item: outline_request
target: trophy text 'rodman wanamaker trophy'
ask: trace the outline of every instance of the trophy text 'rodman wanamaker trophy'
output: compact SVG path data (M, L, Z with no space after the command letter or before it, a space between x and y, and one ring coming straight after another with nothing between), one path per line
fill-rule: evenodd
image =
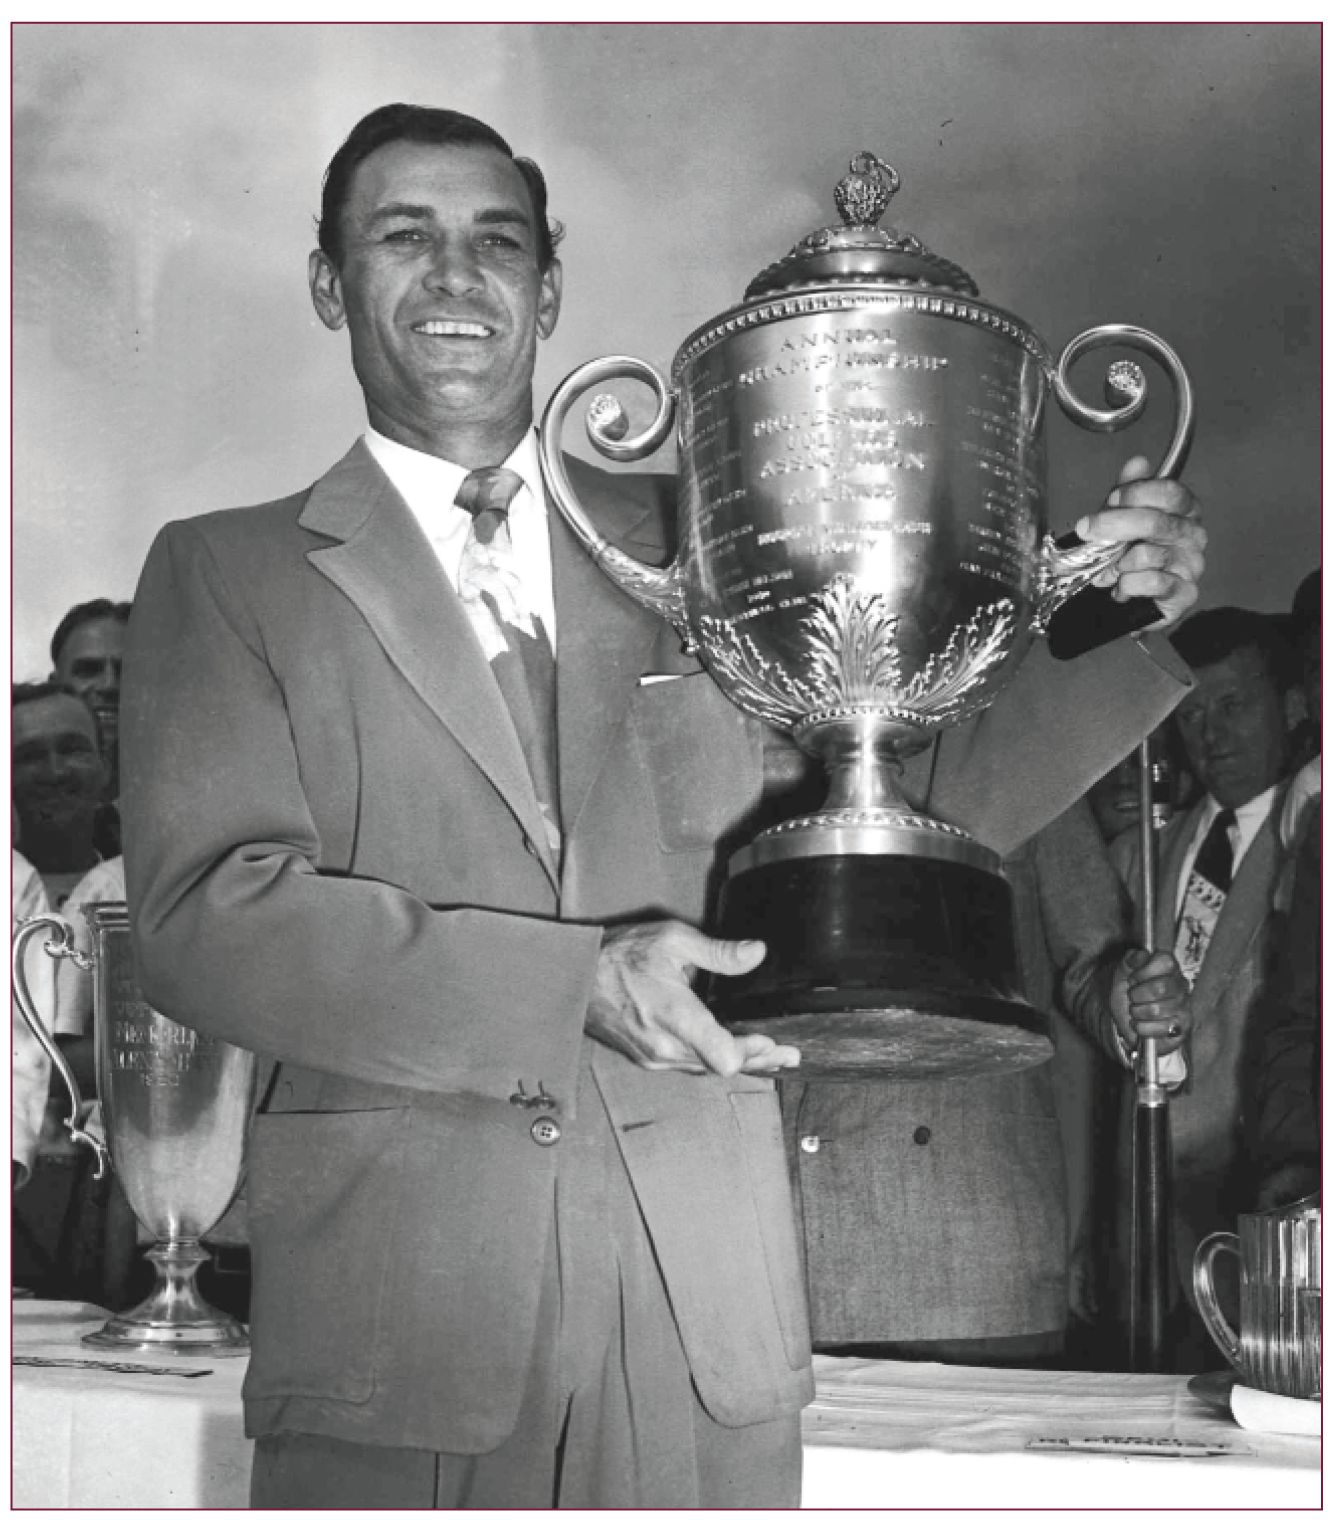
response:
M99 1155L98 1178L105 1172L109 1153L132 1210L156 1240L147 1256L156 1269L156 1286L145 1301L81 1341L88 1346L182 1355L239 1355L248 1352L247 1330L236 1320L205 1302L196 1290L196 1270L209 1257L200 1240L220 1220L239 1188L257 1064L253 1054L180 1025L148 1006L134 973L127 906L116 902L86 904L82 910L92 935L92 954L77 950L72 926L59 915L44 915L24 922L14 934L11 977L21 1013L64 1080L72 1102L66 1128ZM83 1104L75 1078L36 1012L23 971L28 942L45 931L48 955L94 969L96 1073L107 1145L79 1128Z
M1113 431L1135 420L1146 404L1146 377L1131 359L1110 366L1104 410L1083 404L1068 378L1076 360L1101 345L1120 345L1153 356L1172 380L1178 420L1159 475L1177 472L1192 435L1192 391L1180 360L1156 335L1124 324L1092 328L1074 338L1056 361L1026 323L980 299L971 277L913 237L878 226L899 177L883 160L862 152L834 193L843 222L816 231L752 281L741 304L698 328L677 351L669 390L657 370L631 357L609 357L580 366L557 390L541 422L541 465L556 505L606 573L630 595L672 622L731 701L825 762L830 790L822 809L767 830L732 858L723 909L723 933L765 938L770 954L753 974L715 986L712 1006L722 1023L800 1045L803 1076L967 1074L1024 1067L1050 1055L1045 1021L1019 997L1008 892L998 857L957 827L911 809L898 784L902 761L990 703L1058 608L1122 552L1116 545L1060 545L1047 533L1044 410L1051 390L1069 417L1092 430ZM607 458L633 462L655 451L678 421L679 551L663 571L632 559L601 538L573 494L560 447L566 413L586 390L619 377L638 380L656 393L656 419L632 438L621 405L603 394L587 410L587 436Z

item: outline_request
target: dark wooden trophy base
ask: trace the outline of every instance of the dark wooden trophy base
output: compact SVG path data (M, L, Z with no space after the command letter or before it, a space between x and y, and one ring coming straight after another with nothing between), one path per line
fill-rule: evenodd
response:
M742 978L713 977L707 1001L722 1025L739 1034L757 1030L800 1049L802 1078L882 1077L916 1078L967 1077L1020 1070L1046 1061L1053 1051L1046 1018L1025 1002L1019 990L1009 887L1000 871L951 859L902 854L803 855L768 860L733 872L725 891L720 929L728 938L762 938L770 948L762 965Z

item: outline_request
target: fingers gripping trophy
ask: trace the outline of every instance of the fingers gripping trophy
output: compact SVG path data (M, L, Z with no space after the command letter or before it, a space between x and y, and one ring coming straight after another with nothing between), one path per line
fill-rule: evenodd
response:
M116 902L83 906L92 939L91 952L78 950L72 925L59 915L43 915L20 924L12 943L12 983L21 1014L65 1083L72 1107L64 1123L73 1140L91 1148L97 1156L96 1178L105 1175L110 1155L133 1212L156 1240L146 1256L155 1267L156 1284L146 1300L81 1340L90 1347L182 1355L240 1355L249 1352L245 1326L204 1301L196 1287L197 1269L210 1257L200 1241L221 1219L240 1187L257 1064L253 1054L185 1027L152 1009L142 996L134 971L127 906ZM84 1104L74 1075L37 1014L24 973L28 943L45 934L44 950L54 961L69 960L94 972L96 1070L106 1141L83 1128Z
M981 299L970 275L916 239L879 226L899 176L874 154L859 153L834 193L842 222L815 231L752 281L741 304L700 326L677 351L670 388L655 369L636 358L610 357L582 365L559 386L541 421L541 468L559 510L605 572L629 595L672 622L731 701L824 761L830 791L822 809L766 830L732 859L721 919L726 935L763 937L769 953L755 972L716 988L712 1007L729 1029L759 1028L802 1049L802 1075L963 1075L1027 1067L1051 1054L1045 1020L1019 997L1007 886L997 856L959 827L910 808L898 784L904 760L990 704L1059 608L1123 554L1123 545L1055 541L1046 529L1044 418L1049 393L1083 428L1111 433L1138 419L1148 398L1142 367L1125 358L1108 368L1104 409L1084 404L1069 381L1075 362L1098 347L1116 345L1153 357L1172 381L1178 419L1159 476L1176 473L1192 438L1192 386L1175 352L1149 331L1115 323L1084 331L1056 359L1023 321ZM599 535L573 493L560 447L566 415L581 395L613 379L635 379L656 393L654 421L633 438L621 404L603 394L587 410L587 435L600 454L618 462L644 459L678 426L679 554L667 569L648 568Z

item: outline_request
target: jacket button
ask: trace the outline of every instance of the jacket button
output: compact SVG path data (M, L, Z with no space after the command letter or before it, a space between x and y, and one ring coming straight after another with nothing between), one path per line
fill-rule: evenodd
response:
M920 1126L913 1132L913 1141L920 1146L926 1145L931 1139L931 1132L929 1128L925 1126Z
M536 1119L530 1127L530 1134L533 1140L539 1145L548 1146L557 1143L561 1136L561 1129L559 1125L552 1117L543 1116Z
M822 1140L816 1135L805 1135L799 1139L799 1146L802 1151L809 1154L814 1154L819 1152Z

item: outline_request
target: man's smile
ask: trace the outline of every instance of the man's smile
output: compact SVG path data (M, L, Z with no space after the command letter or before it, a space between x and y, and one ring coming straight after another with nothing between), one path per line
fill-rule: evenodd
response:
M412 328L415 332L433 336L456 338L486 339L493 336L496 332L492 327L477 321L461 319L431 319L415 323Z

